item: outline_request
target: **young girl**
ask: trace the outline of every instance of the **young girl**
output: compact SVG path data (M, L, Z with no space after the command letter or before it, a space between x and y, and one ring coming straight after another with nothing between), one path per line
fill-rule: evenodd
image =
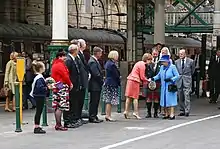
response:
M40 125L40 120L44 105L45 99L46 99L47 87L45 80L42 74L45 70L45 66L43 62L37 61L39 62L35 61L31 64L33 65L33 69L36 75L32 84L32 90L30 94L30 96L31 96L35 99L36 103L36 111L34 120L35 124L34 133L37 134L44 134L47 132L41 128Z

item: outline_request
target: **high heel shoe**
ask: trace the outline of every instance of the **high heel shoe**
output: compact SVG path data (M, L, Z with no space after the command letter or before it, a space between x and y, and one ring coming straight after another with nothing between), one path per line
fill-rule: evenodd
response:
M122 113L124 114L125 119L130 119L128 117L128 113L126 112Z
M12 112L12 110L10 109L5 109L5 112Z
M117 121L110 118L105 117L105 120L108 122L115 122Z
M142 118L138 115L135 113L133 113L133 115L136 119L141 120Z
M161 119L169 119L171 117L169 116L165 116Z
M169 117L169 120L174 120L175 118L175 116L171 116L173 117Z

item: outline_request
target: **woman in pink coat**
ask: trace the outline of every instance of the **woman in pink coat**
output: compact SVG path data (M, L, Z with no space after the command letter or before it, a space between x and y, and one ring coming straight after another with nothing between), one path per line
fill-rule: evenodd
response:
M152 61L152 55L148 53L147 53L143 55L142 60L142 61L137 62L134 66L131 72L127 78L127 83L125 92L126 100L124 115L124 116L127 120L128 116L128 114L131 101L133 98L134 109L133 116L137 118L137 119L141 119L140 115L139 117L138 106L138 100L140 92L140 84L145 84L147 83L147 79L145 76L145 69L146 69L145 65L151 63Z

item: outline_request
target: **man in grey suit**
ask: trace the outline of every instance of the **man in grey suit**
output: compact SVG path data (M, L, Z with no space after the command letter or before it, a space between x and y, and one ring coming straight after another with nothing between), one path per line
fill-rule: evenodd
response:
M187 116L188 118L190 111L190 101L191 99L190 94L192 86L192 76L195 70L195 65L193 60L189 58L186 57L186 54L185 49L181 49L179 52L179 59L175 61L175 64L180 75L180 77L178 81L177 80L178 96L179 100L180 112L179 116Z

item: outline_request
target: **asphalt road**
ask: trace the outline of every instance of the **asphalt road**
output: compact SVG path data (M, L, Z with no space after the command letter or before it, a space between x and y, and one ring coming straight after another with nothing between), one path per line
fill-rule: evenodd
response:
M149 119L137 120L135 119L125 120L121 114L114 113L113 117L119 120L114 123L105 122L100 124L88 124L76 129L72 129L66 132L58 132L54 131L53 126L55 122L52 114L49 114L49 125L46 129L48 134L44 135L33 135L33 118L34 112L29 111L24 113L24 121L28 122L30 123L22 127L23 133L14 133L15 126L13 124L15 116L11 113L0 113L0 144L1 148L14 149L63 149L61 148L70 149L129 149L164 149L162 148L171 149L219 149L220 147L219 135L220 131L219 127L220 121L220 110L217 110L216 105L211 105L204 99L198 99L193 102L192 107L192 112L190 117L177 117L174 121L158 119ZM141 115L144 116L144 110L141 110ZM210 117L210 116L218 115L215 117Z

